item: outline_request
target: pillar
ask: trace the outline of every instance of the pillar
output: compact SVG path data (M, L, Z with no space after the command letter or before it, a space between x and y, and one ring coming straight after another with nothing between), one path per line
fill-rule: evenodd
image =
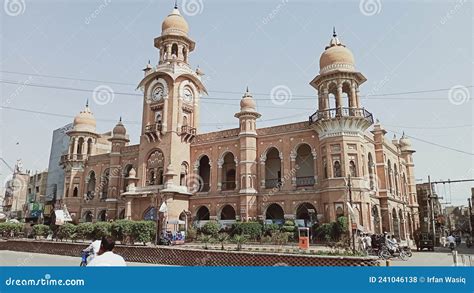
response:
M217 173L217 191L221 191L222 189L222 176L223 170L222 172L224 160L222 158L217 161L218 168ZM238 177L237 170L236 172L236 177Z
M292 172L293 173L291 177L291 184L293 189L295 189L297 188L296 165L296 161L297 153L292 151L290 154L290 172ZM281 164L282 166L284 165L282 164ZM294 173L293 171L294 169ZM283 160L282 161L283 163ZM282 180L283 182L283 179Z
M264 190L265 188L265 170L266 162L264 157L260 157L260 186L261 190Z
M315 150L312 150L313 162L313 166L314 180L314 184L315 188L318 182L318 175L317 166L318 168L317 159L317 154Z
M125 215L125 219L130 220L132 219L132 209L131 204L132 200L131 198L127 198L126 200Z
M163 133L167 132L168 113L168 106L169 100L168 96L165 96L164 98L163 113L162 117L163 117L162 125L162 129Z

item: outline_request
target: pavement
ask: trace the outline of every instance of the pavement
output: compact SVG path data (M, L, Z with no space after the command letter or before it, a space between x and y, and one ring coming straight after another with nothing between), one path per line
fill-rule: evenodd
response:
M3 266L79 266L81 260L80 256L76 257L67 256L63 256L48 254L43 254L24 252L10 251L0 250L0 265ZM155 264L143 263L127 262L127 266L161 266L163 265Z

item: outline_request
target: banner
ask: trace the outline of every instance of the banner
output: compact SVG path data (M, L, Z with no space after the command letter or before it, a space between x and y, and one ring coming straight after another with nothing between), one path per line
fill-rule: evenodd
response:
M270 292L274 293L279 292L345 292L431 292L474 292L474 267L119 267L0 267L0 292L129 292L240 292Z

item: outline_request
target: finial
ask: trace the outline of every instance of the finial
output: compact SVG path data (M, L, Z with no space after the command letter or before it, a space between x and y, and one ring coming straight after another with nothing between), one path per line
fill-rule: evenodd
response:
M88 108L89 104L88 99L86 99L86 108Z
M337 37L335 26L333 26L333 37Z
M151 64L150 59L148 60L148 64Z
M246 89L246 93L249 93L249 89L247 85Z
M177 0L175 0L175 2L174 9L178 9L178 7Z
M120 122L122 122L122 116L120 116L119 121Z

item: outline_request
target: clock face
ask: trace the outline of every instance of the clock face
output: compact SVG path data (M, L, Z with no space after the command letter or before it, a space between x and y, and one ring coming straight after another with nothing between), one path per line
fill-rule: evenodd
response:
M153 90L152 95L152 99L153 101L157 101L161 100L164 96L165 95L163 86L159 85Z
M193 93L191 89L187 87L186 87L183 92L184 98L185 101L188 102L192 102L193 100Z

